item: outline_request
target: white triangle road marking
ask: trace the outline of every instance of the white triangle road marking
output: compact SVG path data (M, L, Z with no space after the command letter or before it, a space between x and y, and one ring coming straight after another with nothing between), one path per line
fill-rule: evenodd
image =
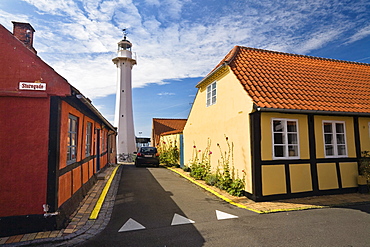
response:
M233 218L237 218L239 217L231 214L230 214L217 210L216 211L216 215L218 220L229 219Z
M173 218L172 221L171 225L172 225L189 224L194 223L196 222L185 217L175 213Z
M131 218L119 229L118 233L119 232L131 231L136 230L145 229L145 227Z

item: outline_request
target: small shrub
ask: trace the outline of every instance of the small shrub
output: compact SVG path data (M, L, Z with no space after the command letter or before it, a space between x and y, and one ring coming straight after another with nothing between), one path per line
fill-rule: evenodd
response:
M211 186L215 186L218 180L218 178L217 174L208 174L205 178L205 182L206 184Z
M188 172L192 171L190 170L192 169L188 166L184 166L182 167L183 171Z
M165 164L167 166L174 166L178 167L179 165L179 161L180 153L178 148L175 140L175 142L165 143L167 142L162 142L158 147L158 149L160 154L159 159L161 164Z
M207 175L208 175L209 171L209 166L205 164L200 163L198 164L193 164L191 167L190 176L194 177L195 179L204 180Z
M210 173L210 166L211 168L210 161L210 156L212 153L210 150L210 146L211 144L209 139L205 150L202 152L201 150L197 150L197 149L194 143L193 150L192 158L190 161L190 176L194 177L195 179L204 180L206 176Z
M362 153L361 151L362 157L360 160L359 173L359 174L366 177L369 182L370 178L370 151L363 151Z
M244 192L244 179L238 179L240 178L233 180L230 185L228 189L227 190L228 193L234 196L239 196L237 197L243 196Z

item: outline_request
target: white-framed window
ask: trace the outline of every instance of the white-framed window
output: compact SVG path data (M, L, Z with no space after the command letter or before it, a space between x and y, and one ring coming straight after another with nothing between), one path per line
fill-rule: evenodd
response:
M207 107L212 105L216 104L216 81L207 86L207 101L206 103Z
M299 146L298 125L298 120L294 119L282 119L272 118L272 123L273 159L295 159L299 158Z
M92 135L92 124L91 122L87 122L86 129L86 142L85 153L86 157L90 156L91 155L91 151Z
M325 157L347 157L346 135L345 130L345 122L343 121L323 121L323 131L324 141Z
M70 163L76 162L77 156L77 142L78 134L77 136L78 126L78 119L77 117L70 114L68 120L68 128L67 147L67 164L72 164Z

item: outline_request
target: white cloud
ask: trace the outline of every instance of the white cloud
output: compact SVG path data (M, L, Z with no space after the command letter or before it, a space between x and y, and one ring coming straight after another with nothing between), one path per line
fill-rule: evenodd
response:
M370 25L368 25L364 27L359 30L353 35L350 37L347 43L352 43L362 39L370 35Z
M157 95L162 96L168 96L177 95L175 93L167 92L160 92L162 93L158 93Z
M39 15L31 19L26 15L13 15L0 10L0 21L5 24L11 20L32 22L36 30L35 46L40 56L73 85L90 98L99 97L115 93L116 75L116 67L110 60L116 56L117 43L122 37L121 28L128 28L128 38L133 44L133 50L137 55L137 64L133 69L133 87L142 87L150 83L164 83L168 80L204 76L236 45L304 54L325 46L335 40L345 39L343 34L357 28L357 33L344 40L350 43L370 35L370 26L364 24L367 19L366 9L370 4L364 0L360 0L353 4L337 0L329 2L305 1L291 1L249 2L236 0L222 5L206 5L203 1L153 0L115 0L22 0L36 7ZM58 17L49 20L49 16Z

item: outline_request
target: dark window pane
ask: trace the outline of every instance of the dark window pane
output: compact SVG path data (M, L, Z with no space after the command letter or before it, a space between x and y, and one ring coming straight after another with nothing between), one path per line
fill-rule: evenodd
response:
M285 148L284 146L274 146L274 151L275 157L284 157L285 151L284 152Z
M288 144L298 144L298 139L297 141L298 137L297 139L297 134L288 134Z
M338 155L345 155L346 154L346 150L345 145L338 145Z
M332 145L326 145L325 147L325 151L327 156L333 156L334 154L334 150Z
M336 133L344 133L344 124L342 123L336 123Z
M332 144L333 142L333 135L331 134L325 134L324 136L325 140L325 144Z
M274 133L274 144L284 144L284 140L283 135L282 133Z
M332 129L332 124L330 123L324 123L324 133L332 133L333 132Z
M291 121L287 121L287 128L288 132L297 132L297 129L296 122Z
M344 134L337 134L337 144L345 144L345 138Z

